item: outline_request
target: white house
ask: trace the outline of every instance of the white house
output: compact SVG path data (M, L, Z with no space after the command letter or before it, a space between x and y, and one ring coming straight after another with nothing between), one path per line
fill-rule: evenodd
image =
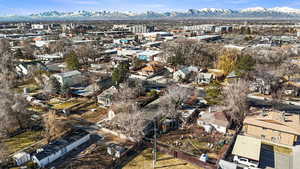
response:
M177 71L173 73L173 79L176 81L186 80L192 72L197 72L199 71L197 67L191 66L187 67L186 67Z
M127 150L119 145L112 143L108 145L107 149L107 153L117 158L119 158L123 155L122 154Z
M54 53L56 54L51 54L37 55L35 57L42 60L47 61L58 60L63 59L63 54L61 53Z
M31 28L37 30L41 30L45 28L46 27L42 24L33 24L32 23Z
M37 151L35 155L33 155L32 160L41 167L44 167L76 148L84 143L85 143L90 140L90 135L91 134L86 131L81 129L77 129L72 131L65 135L60 139L53 142L45 146L38 150Z
M76 70L77 71L71 71L62 73L54 74L51 76L55 77L62 86L69 86L67 87L73 86L79 84L83 82L83 77L81 73L82 72L80 72Z
M16 70L19 75L28 75L29 71L30 73L30 68L36 67L37 68L40 70L44 70L46 71L49 69L41 62L37 61L33 61L31 62L24 62L20 63L17 65L16 66Z
M179 81L187 79L188 75L189 77L190 71L186 68L179 70L173 73L173 79L177 81Z
M198 73L195 79L195 82L201 84L209 84L212 80L216 79L215 78L214 74L210 73Z
M223 112L204 112L206 113L201 113L201 117L197 120L197 124L200 126L204 127L206 129L212 128L221 133L225 133L224 134L228 131L227 130L231 124L232 123L228 120Z
M112 87L104 91L99 95L97 96L98 102L99 103L103 105L104 106L108 107L112 105L112 100L113 94L118 92L117 88L114 86L112 86Z
M19 166L31 160L31 158L30 154L29 154L25 152L21 152L16 154L13 156L13 158L18 166Z

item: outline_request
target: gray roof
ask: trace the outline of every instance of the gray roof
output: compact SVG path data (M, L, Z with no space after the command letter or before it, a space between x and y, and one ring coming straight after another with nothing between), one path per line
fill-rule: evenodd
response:
M46 145L41 148L43 151L36 153L35 156L38 160L41 160L59 151L65 147L75 142L88 135L89 133L86 131L81 129L77 129L70 132L63 136L58 140L56 140Z
M55 74L64 78L65 78L77 75L81 75L81 72L77 71L78 70L72 71L61 73Z

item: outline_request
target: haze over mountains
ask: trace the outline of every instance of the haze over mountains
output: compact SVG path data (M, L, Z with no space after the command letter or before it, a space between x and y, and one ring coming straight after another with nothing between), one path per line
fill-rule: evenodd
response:
M206 8L200 9L190 9L185 12L174 11L170 12L157 12L149 11L142 13L111 11L87 11L65 12L51 11L35 14L24 16L13 15L7 16L1 16L0 20L69 20L85 20L108 19L170 19L195 18L239 18L276 19L289 19L293 20L299 19L300 15L300 9L296 9L288 7L278 7L270 8L256 7L254 8L248 8L239 10L225 9Z

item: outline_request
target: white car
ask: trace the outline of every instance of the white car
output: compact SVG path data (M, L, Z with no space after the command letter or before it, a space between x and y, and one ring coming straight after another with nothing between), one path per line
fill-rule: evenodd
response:
M246 166L252 168L250 167L257 168L259 164L257 163L259 162L251 161L249 159L236 156L235 155L233 161L239 164L242 164Z
M208 155L206 154L202 154L199 159L201 161L206 163L208 159Z

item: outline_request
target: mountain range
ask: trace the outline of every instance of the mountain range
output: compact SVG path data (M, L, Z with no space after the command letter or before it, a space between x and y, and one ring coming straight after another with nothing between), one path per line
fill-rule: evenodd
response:
M85 10L73 12L65 12L51 11L23 16L14 15L6 16L0 16L0 20L38 20L81 20L114 19L118 20L127 19L170 19L207 18L233 18L272 19L288 19L295 20L299 19L300 15L300 9L296 9L287 7L277 7L271 8L256 7L252 8L248 8L239 10L225 9L206 8L200 9L190 9L184 12L175 11L169 12L159 12L149 11L142 13L110 11L85 11Z

